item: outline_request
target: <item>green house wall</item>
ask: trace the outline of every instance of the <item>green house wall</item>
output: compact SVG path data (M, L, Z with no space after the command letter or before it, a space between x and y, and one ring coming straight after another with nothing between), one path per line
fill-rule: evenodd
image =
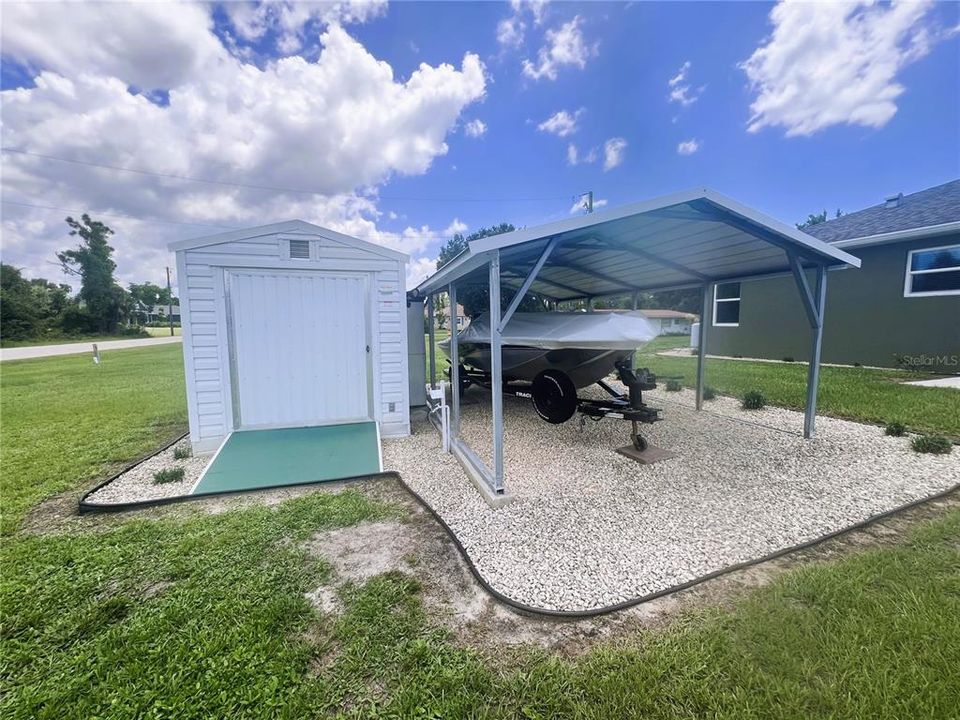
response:
M960 233L906 242L847 250L862 260L862 268L830 272L828 277L826 314L822 355L823 362L893 367L907 365L947 373L960 373L960 296L903 297L907 255L912 250L960 243ZM740 327L708 327L707 350L709 354L777 359L809 360L811 330L792 276L741 283Z

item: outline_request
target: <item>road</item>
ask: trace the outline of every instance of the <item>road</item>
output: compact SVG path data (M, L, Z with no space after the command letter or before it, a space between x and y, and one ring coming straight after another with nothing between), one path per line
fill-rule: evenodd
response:
M18 360L75 354L92 353L92 342L77 342L72 343L0 349L0 361ZM182 342L182 336L164 337L137 339L104 341L96 343L101 352L111 350L125 349L154 346Z

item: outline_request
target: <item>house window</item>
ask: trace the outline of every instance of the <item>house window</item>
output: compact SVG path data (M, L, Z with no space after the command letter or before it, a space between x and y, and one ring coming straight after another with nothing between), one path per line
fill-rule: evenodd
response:
M960 295L960 244L912 251L908 252L904 296L918 296Z
M713 310L713 325L735 327L739 325L740 313L740 283L724 283L715 286Z
M291 259L310 259L310 240L300 240L292 239L287 242L289 242L289 255Z

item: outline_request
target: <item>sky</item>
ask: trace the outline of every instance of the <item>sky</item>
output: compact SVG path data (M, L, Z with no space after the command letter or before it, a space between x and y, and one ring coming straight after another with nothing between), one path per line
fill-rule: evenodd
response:
M851 211L960 177L960 3L950 3L440 2L373 2L329 3L3 3L0 27L2 258L28 275L64 282L54 254L74 244L63 218L84 212L111 225L119 281L163 283L166 266L175 266L168 242L298 218L409 253L408 288L433 272L439 248L452 235L503 222L530 226L584 212L578 194L592 190L597 210L695 187L710 187L789 224L824 209Z

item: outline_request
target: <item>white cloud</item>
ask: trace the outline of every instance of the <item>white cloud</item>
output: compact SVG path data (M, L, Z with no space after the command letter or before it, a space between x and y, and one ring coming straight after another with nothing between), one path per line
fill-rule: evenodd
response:
M468 230L468 226L457 218L454 218L444 231L444 236L449 237L458 234L463 234Z
M677 147L678 154L685 156L691 155L697 152L701 147L701 143L695 137L688 140L680 142Z
M896 80L900 69L928 53L936 34L923 20L934 3L926 0L922 2L866 3L780 3L769 13L774 32L741 66L757 96L752 103L748 130L753 133L765 127L783 127L788 137L809 135L835 124L848 124L878 128L884 126L897 112L896 100L905 90Z
M377 186L394 176L424 174L437 158L447 153L446 136L456 128L466 107L485 96L485 67L474 54L464 55L460 67L422 64L404 80L395 79L391 65L377 59L337 24L319 36L324 50L314 62L292 56L258 67L231 56L213 35L201 42L217 43L219 51L208 54L201 69L177 78L163 106L128 91L129 77L117 78L136 65L121 48L109 67L99 65L99 50L88 42L94 59L74 58L77 72L42 70L32 86L2 92L4 147L169 175L202 178L215 182L204 183L69 164L13 153L3 155L3 199L68 209L51 211L4 205L4 261L26 268L28 275L57 275L50 263L55 251L72 245L62 217L87 210L100 214L118 233L113 239L121 281L154 280L171 259L165 245L172 240L218 232L218 228L192 224L240 227L298 218L414 253L426 253L439 234L423 226L392 234L378 229ZM47 18L49 38L61 38L75 18L73 12ZM51 61L42 49L19 59L42 69ZM103 4L119 13L145 6ZM17 35L4 9L4 32ZM146 221L162 219L188 225L163 225ZM261 186L239 187L216 182ZM128 50L137 57L142 47Z
M211 31L213 24L209 14L202 6L190 4L138 3L37 3L20 2L4 4L0 40L4 57L30 66L71 75L85 73L112 77L142 89L167 89L194 77L201 68L225 59L227 53Z
M579 150L575 144L569 143L567 149L567 163L572 166L580 164L591 164L596 162L598 158L598 152L597 148L590 148L585 154L581 154Z
M271 0L262 3L242 2L225 2L223 7L236 33L246 41L258 40L270 31L276 34L276 46L280 52L287 55L295 53L301 49L311 23L344 25L354 23L363 23L385 14L387 7L387 0L350 0L343 2L326 2L316 3L294 2L290 0Z
M627 145L627 141L621 137L616 137L607 140L604 145L604 159L603 170L606 172L618 166L623 162L623 158Z
M407 290L413 289L429 276L436 272L436 260L424 257L422 257L408 263L407 269L406 286Z
M686 61L681 67L675 76L668 81L669 95L668 97L670 102L676 102L685 107L691 105L697 101L705 88L705 85L698 88L693 88L687 80L691 65L691 61Z
M538 130L545 132L554 134L560 137L566 137L575 133L578 129L577 124L579 118L585 110L581 108L572 113L565 110L558 111L537 126Z
M558 69L564 66L572 66L582 69L586 66L587 60L597 52L596 45L588 45L584 40L581 29L582 19L579 15L558 28L547 30L545 36L546 44L539 49L536 63L526 58L523 62L523 74L534 80L545 78L552 80L557 79Z
M466 123L464 127L464 131L467 136L474 138L478 138L484 135L487 130L487 126L481 119L475 119Z
M497 41L505 49L513 49L521 47L524 41L527 25L524 19L524 10L529 10L532 19L535 26L540 26L544 19L549 0L511 0L510 4L512 11L511 15L499 21L497 27Z
M520 47L523 43L525 32L525 24L518 16L514 15L500 20L497 26L497 40L500 45L507 48L515 48Z

